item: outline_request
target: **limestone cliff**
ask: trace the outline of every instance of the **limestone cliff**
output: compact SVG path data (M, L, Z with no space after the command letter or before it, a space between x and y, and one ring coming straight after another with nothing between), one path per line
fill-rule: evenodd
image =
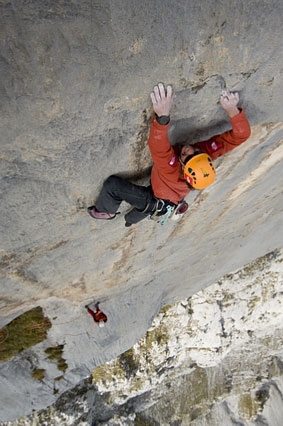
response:
M0 215L1 237L1 327L39 306L51 325L44 340L0 363L1 421L11 420L53 403L62 393L90 375L95 368L131 348L144 334L161 308L176 301L187 299L232 271L282 247L282 137L283 133L281 100L282 86L282 2L258 0L221 2L213 0L197 3L190 0L182 0L173 5L170 1L105 0L19 1L1 0L1 6L1 68L0 98L1 116L1 194ZM89 218L85 208L94 201L105 178L112 173L123 173L142 183L147 181L147 170L151 163L146 143L151 115L149 92L159 80L173 84L176 94L170 133L172 143L186 138L197 140L229 128L229 123L218 103L219 92L225 87L239 91L241 102L253 126L251 139L242 146L221 159L217 165L217 181L210 189L188 196L190 208L180 223L169 222L164 228L149 219L130 229L125 228L122 214L116 221L97 223ZM97 331L83 306L94 298L99 298L109 320L107 328ZM49 348L58 348L57 360ZM126 212L129 206L121 205L121 213ZM41 370L40 379L33 376ZM7 336L3 330L1 343Z
M257 426L261 425L280 426L283 412L283 354L282 350L283 334L282 294L283 290L283 251L274 251L239 270L227 275L216 283L187 299L162 309L147 332L132 348L113 360L96 368L92 374L90 380L86 380L70 392L63 394L53 406L34 415L6 425L9 426L39 426L51 424L88 426L93 425L115 426L136 425L163 425L222 426L236 425Z

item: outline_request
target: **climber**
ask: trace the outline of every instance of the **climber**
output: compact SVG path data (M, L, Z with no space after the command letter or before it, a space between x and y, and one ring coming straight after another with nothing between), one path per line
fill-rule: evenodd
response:
M100 302L92 303L94 304L86 305L85 308L86 308L88 313L92 316L95 323L100 327L104 327L104 326L107 321L107 316L100 310L99 305ZM94 311L89 307L93 305L96 310L97 311Z
M163 83L159 83L154 88L150 95L155 116L151 125L148 144L154 164L151 171L151 184L147 187L134 184L127 180L117 176L112 175L106 180L94 206L88 207L88 211L92 218L110 220L115 218L122 200L127 202L134 207L125 216L125 226L130 226L150 215L156 215L161 216L166 214L179 206L184 210L184 199L192 189L201 190L214 183L216 173L213 160L233 149L248 139L250 135L250 126L243 109L238 108L239 98L238 93L231 93L226 90L221 92L220 103L230 120L233 129L204 141L188 145L171 146L168 136L168 129L170 121L170 111L174 97L172 85L165 87Z

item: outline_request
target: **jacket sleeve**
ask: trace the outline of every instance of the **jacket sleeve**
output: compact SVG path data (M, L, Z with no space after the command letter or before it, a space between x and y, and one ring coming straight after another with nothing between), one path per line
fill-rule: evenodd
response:
M153 161L159 169L177 166L178 162L177 156L175 155L174 150L170 143L168 136L168 129L169 125L160 125L155 118L152 123L150 129L148 144L151 154Z
M231 130L219 135L213 137L206 141L196 143L195 145L199 147L202 151L208 153L213 160L223 155L232 150L248 139L251 133L250 126L247 118L242 108L237 115L230 119L232 127Z

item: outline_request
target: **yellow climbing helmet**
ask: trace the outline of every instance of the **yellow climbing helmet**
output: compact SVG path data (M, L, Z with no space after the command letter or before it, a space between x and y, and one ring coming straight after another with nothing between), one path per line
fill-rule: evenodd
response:
M216 177L216 173L214 165L211 158L205 153L198 153L191 156L185 160L184 173L184 177L190 185L195 189L201 190L207 187L213 183Z

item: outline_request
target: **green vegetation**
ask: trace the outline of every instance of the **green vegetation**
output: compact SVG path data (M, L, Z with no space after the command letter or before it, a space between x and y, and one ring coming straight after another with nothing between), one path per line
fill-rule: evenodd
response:
M64 348L64 345L59 345L55 347L46 348L45 352L48 356L46 357L50 360L54 360L57 361L57 366L58 370L65 372L67 370L68 366L65 359L62 356Z
M24 350L33 346L45 340L47 336L47 331L52 325L49 319L43 315L42 307L37 307L28 311L16 318L0 330L0 362L6 361Z
M39 369L35 368L32 373L32 378L33 378L40 381L44 379L45 373L46 370L44 369Z
M154 343L162 346L166 346L169 337L167 327L162 322L160 325L152 330L147 332L145 336L145 345L147 350L149 350L153 347Z
M171 309L172 305L166 305L162 307L159 313L159 315L161 314L165 314Z
M92 378L94 383L98 383L100 382L104 384L105 385L112 382L112 381L123 380L125 376L124 372L119 363L119 358L117 361L117 359L111 363L107 363L103 365L96 367L94 371L92 373Z
M245 393L240 396L240 399L238 405L239 415L244 419L250 419L254 417L258 412L258 410L260 406L260 402L256 399L252 397L250 393Z
M139 367L139 363L135 358L133 349L129 349L129 350L120 355L119 360L121 368L123 369L125 373L125 377L128 379L134 376L136 372L137 372Z
M160 423L158 423L154 420L149 420L148 417L144 417L141 413L136 413L135 419L134 422L134 426L156 426Z

